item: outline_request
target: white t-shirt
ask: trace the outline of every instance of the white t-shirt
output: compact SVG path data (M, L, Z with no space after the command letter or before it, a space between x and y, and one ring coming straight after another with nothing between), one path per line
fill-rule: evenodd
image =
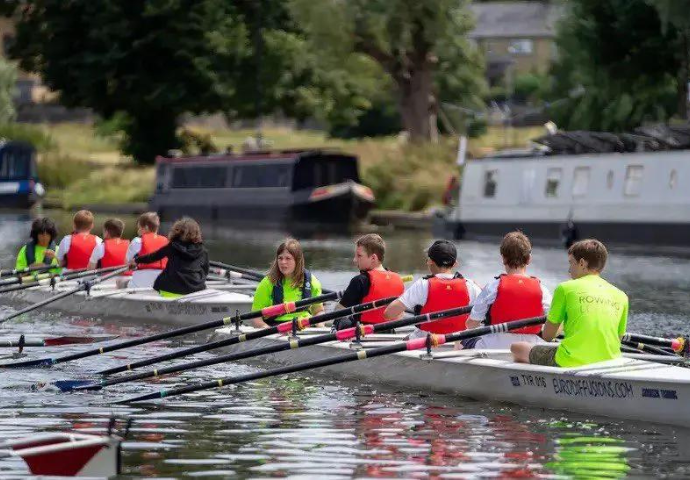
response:
M135 237L130 243L126 255L126 260L128 263L132 261L137 254L141 251L142 245L140 237Z
M485 286L474 302L470 317L471 319L479 321L484 321L491 306L495 302L500 281L500 277L496 279L494 279ZM551 294L547 288L540 282L540 286L542 294L542 306L545 313L549 311L552 298Z
M71 240L72 234L64 236L59 244L58 248L57 257L59 262L62 262L66 255L69 251L71 244ZM102 239L96 235L96 249L102 244Z
M422 305L426 304L428 296L429 284L428 279L423 278L414 282L398 299L404 304L407 309L413 309L418 305ZM474 303L481 290L479 286L473 281L469 279L465 279L466 284L470 300L470 304ZM434 275L438 278L447 279L452 279L455 274L445 273Z

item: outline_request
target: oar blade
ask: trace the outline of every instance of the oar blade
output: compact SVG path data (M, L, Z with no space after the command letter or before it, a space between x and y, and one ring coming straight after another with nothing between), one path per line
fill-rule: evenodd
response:
M125 404L155 400L162 398L161 392L154 392L154 393L137 396L114 401L112 404Z
M70 392L76 390L80 387L86 386L92 384L93 380L88 379L86 380L62 380L53 382L53 385L58 388L62 392Z
M37 367L51 367L54 363L53 358L41 358L43 359L27 360L19 362L4 363L0 364L0 369L22 368Z
M117 335L105 335L101 336L67 336L48 338L44 339L44 346L58 346L74 344L87 344L94 343L111 340L117 338Z

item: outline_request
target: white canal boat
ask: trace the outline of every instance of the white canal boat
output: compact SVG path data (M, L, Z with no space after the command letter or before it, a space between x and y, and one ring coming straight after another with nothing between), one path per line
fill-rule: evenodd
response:
M163 298L156 291L146 288L118 289L112 281L93 287L89 294L81 291L43 307L48 310L56 310L72 315L76 315L152 321L178 326L186 326L248 312L251 307L255 285L241 285L210 281L206 290L176 298ZM39 302L49 297L73 288L77 285L73 280L58 284L54 290L46 285L2 294L2 298L25 305Z
M453 350L452 346L446 345L433 350L432 359L425 358L426 351L410 351L325 367L313 370L315 374L358 381L409 387L419 391L432 391L452 393L471 398L507 402L521 405L578 412L584 414L653 422L690 427L690 369L647 360L655 356L641 355L637 358L626 357L576 368L557 368L515 363L507 350ZM340 355L352 348L351 342L330 342L330 343L284 351L273 355L257 357L252 363L260 365L289 365ZM287 336L271 336L229 347L226 351L244 351L288 341ZM362 342L364 348L387 345L392 341L401 341L404 335L372 335ZM215 340L237 334L234 328L227 327L216 331ZM314 328L300 335L328 332L328 330ZM243 327L243 333L253 330Z

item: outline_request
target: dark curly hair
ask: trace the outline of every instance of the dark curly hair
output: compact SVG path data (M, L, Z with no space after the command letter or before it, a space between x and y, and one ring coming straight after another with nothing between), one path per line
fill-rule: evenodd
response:
M30 237L34 243L38 243L38 235L42 233L46 233L51 236L50 243L54 242L56 239L58 234L57 229L55 223L51 219L47 218L38 218L33 221L31 228Z

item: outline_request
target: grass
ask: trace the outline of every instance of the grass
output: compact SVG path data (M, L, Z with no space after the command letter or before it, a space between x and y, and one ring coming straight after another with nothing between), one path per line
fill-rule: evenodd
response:
M34 126L16 126L13 135L10 127L6 125L7 137L20 136L39 143L39 174L48 191L49 196L68 208L86 204L143 202L148 199L154 188L154 171L152 167L137 167L117 150L118 139L99 137L90 125L78 124L58 124ZM297 131L285 128L272 128L264 131L264 138L271 142L271 148L284 149L321 147L341 150L359 156L361 180L375 191L379 208L421 211L440 203L441 196L450 176L456 174L457 138L444 137L436 144L413 145L402 143L397 137L351 140L330 139L321 132L309 131ZM469 157L479 157L501 148L525 147L529 139L543 134L543 128L517 128L508 130L490 126L487 133L479 138L470 140L468 151ZM209 134L219 150L231 145L239 152L243 141L254 134L253 130L218 130L190 127L195 132ZM6 131L0 125L0 137Z

